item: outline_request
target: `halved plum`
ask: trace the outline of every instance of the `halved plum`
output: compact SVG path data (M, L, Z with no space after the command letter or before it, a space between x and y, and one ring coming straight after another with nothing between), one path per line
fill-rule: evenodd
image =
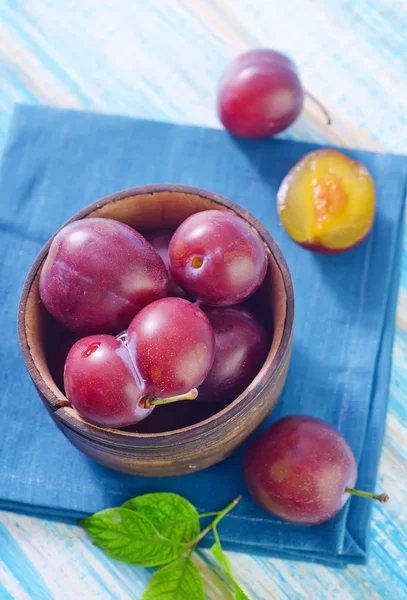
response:
M322 253L338 253L350 249L360 243L369 232L373 224L375 207L375 192L372 178L365 165L351 159L339 151L328 149L322 149L307 154L289 171L280 186L277 196L277 207L282 225L291 238L305 248Z

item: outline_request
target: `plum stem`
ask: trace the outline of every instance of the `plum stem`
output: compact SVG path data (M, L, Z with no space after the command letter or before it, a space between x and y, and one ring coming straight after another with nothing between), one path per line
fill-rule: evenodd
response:
M377 500L382 503L387 503L389 500L389 496L385 493L379 494L375 494L358 490L351 488L346 487L345 490L347 493L358 496L372 499Z
M304 92L305 96L309 98L321 111L324 115L327 121L327 125L331 125L332 121L330 116L327 110L319 100L312 94L306 90L304 90Z
M195 387L187 393L166 398L151 398L147 397L144 401L145 408L151 408L155 406L167 404L185 400L195 400L198 395L198 391Z
M193 548L213 529L218 525L219 521L239 503L242 497L243 496L239 496L232 501L227 507L218 513L216 518L212 522L212 523L202 530L198 537L188 544L187 543L187 548Z

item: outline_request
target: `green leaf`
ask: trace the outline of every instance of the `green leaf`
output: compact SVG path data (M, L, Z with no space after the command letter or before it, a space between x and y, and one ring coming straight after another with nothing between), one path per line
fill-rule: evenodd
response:
M200 532L200 526L198 513L194 506L187 500L181 496L173 493L150 493L132 499L124 503L123 507L142 515L149 520L160 534L174 542L188 543L197 538Z
M108 509L95 514L89 518L83 519L80 523L91 536L94 544L102 549L113 558L129 563L147 567L163 565L179 557L186 549L185 545L167 539L159 533L145 516L121 507L113 509Z
M198 569L190 558L183 557L177 560L159 570L152 576L146 589L141 598L141 600L179 600L205 600L205 596L202 578Z
M234 580L232 584L235 592L235 599L238 600L250 600L243 590L240 588L239 584L235 581Z
M227 576L234 590L236 600L250 600L248 597L235 580L233 574L232 565L230 560L228 556L224 553L220 543L219 537L215 526L214 531L215 539L215 543L210 550L215 557L221 569Z
M228 556L224 553L219 541L218 541L212 546L211 551L215 557L219 565L222 570L228 577L233 579L233 572L231 562Z

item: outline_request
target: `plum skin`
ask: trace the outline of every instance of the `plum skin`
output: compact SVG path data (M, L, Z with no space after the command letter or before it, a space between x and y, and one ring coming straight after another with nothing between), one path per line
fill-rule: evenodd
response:
M168 258L168 249L170 242L175 230L167 229L159 229L161 230L156 230L146 233L144 237L156 250L165 264L169 274L168 291L167 295L173 297L187 298L187 294L175 281L169 269Z
M226 307L202 307L213 327L215 335L215 358L211 369L205 380L199 389L198 399L207 402L218 402L226 403L236 398L251 382L260 370L267 356L270 346L268 334L262 325L249 312L240 306Z
M102 427L118 428L138 423L150 415L153 408L144 408L141 402L143 397L137 375L125 346L113 336L104 334L85 337L75 343L69 352L65 363L64 376L64 385L66 394L70 403L85 420Z
M286 129L297 119L303 109L304 93L295 64L285 55L270 49L255 49L242 54L235 58L227 67L221 77L218 88L218 115L225 128L233 135L250 138L262 138L274 135Z
M132 361L137 371L145 393L159 399L167 398L187 393L201 384L209 372L214 359L215 341L213 329L208 319L199 307L184 299L169 297L152 303L141 310L132 321L127 331L127 347Z
M52 242L40 275L40 297L46 308L57 321L68 329L80 335L99 334L116 334L126 329L132 319L141 308L153 301L166 296L168 283L168 272L161 258L153 247L138 233L128 226L115 220L99 218L86 218L69 224L58 232Z
M179 226L171 240L168 253L170 270L176 282L194 298L209 306L230 306L242 302L256 291L264 280L267 270L267 257L265 247L260 235L243 220L230 211L210 210L192 214Z
M318 524L329 520L339 512L350 497L344 488L354 488L357 477L357 468L354 456L346 441L337 430L324 421L310 416L295 415L279 419L250 444L244 459L244 473L247 486L254 499L267 511L278 518L294 523L306 525Z

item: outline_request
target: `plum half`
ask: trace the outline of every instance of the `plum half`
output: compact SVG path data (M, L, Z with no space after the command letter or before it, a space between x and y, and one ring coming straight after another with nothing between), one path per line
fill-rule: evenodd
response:
M352 248L361 242L368 234L373 224L375 207L375 190L372 178L365 165L351 159L339 151L327 149L322 149L307 154L289 171L280 186L277 196L277 207L282 225L291 238L305 248L323 253L338 253Z

